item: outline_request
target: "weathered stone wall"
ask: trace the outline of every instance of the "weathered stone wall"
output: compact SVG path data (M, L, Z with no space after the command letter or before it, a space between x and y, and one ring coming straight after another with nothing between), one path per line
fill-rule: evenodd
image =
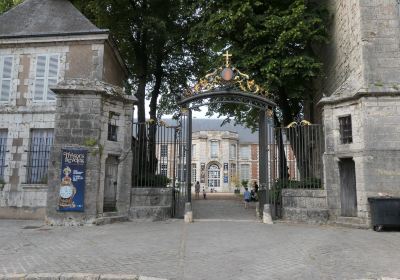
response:
M352 94L362 87L363 81L363 62L361 32L361 25L360 2L364 2L357 0L326 0L325 2L331 14L331 23L329 32L330 40L321 53L321 57L324 63L324 71L326 78L320 81L321 87L320 97L323 94L330 95L337 91L341 91L341 94Z
M282 211L283 219L291 221L300 222L320 224L326 223L329 217L327 201L327 195L326 190L318 190L296 189L282 189Z
M325 80L318 81L319 87L319 97L323 94L327 96L336 95L343 98L355 95L360 91L373 92L396 92L400 90L399 84L400 66L400 9L398 1L394 0L326 0L325 2L331 14L330 41L321 52L321 58L324 63Z
M49 224L82 224L95 222L97 218L101 218L103 213L105 170L105 164L107 157L111 155L119 157L116 202L116 216L128 216L130 198L131 178L125 174L130 174L132 163L131 143L133 108L133 99L109 92L102 91L107 89L107 84L98 84L103 90L96 89L97 83L80 84L80 81L68 81L61 84L54 89L57 94L57 108L55 120L55 138L50 160L46 219ZM87 148L88 152L84 200L84 212L57 212L58 206L61 163L61 149L65 147L80 147ZM117 124L118 130L117 141L108 141L108 131L109 115L111 111L120 115Z
M13 214L7 215L20 210L6 210L7 206L17 209L25 207L35 209L41 209L41 214L46 206L46 184L26 184L28 159L28 152L30 145L31 129L53 129L55 125L55 119L56 101L33 101L33 95L35 84L37 56L41 54L60 54L58 79L61 83L66 79L87 79L98 80L105 79L103 72L105 58L104 49L106 44L108 49L108 56L114 56L113 51L105 40L81 38L77 41L65 36L65 41L58 42L47 42L43 40L32 42L21 39L17 42L11 43L0 42L0 55L13 55L12 85L11 94L9 102L0 102L0 130L8 132L7 142L6 165L4 176L6 184L0 195L0 209L3 217L17 217ZM108 72L113 73L113 79L106 79L119 86L123 83L126 74L121 71L122 67L116 59L113 63L108 63ZM28 218L28 212L24 209L21 217ZM32 217L36 218L40 215L36 211Z
M172 206L173 192L172 188L157 188L154 187L150 188L132 188L131 197L131 204L129 213L129 217L134 220L137 219L147 219L155 221L160 220L165 220L171 218L172 210Z
M104 59L103 66L104 64L103 71L103 80L108 83L123 87L125 79L122 78L126 76L125 71L122 66L119 62L117 57L115 53L112 49L109 44L105 44L104 47Z
M378 1L368 0L360 0L361 21L361 29L362 53L364 69L364 86L370 91L387 91L386 87L396 92L400 89L398 86L400 82L400 37L400 3L396 0L382 0Z
M332 39L324 54L324 61L327 75L326 80L321 83L321 94L327 95L319 102L323 107L323 121L325 128L324 183L327 189L328 203L331 220L341 219L341 212L339 162L341 158L353 158L355 165L357 205L357 217L352 218L355 223L368 225L370 213L367 198L371 196L375 196L380 192L396 196L400 195L398 184L398 177L400 173L400 166L397 159L400 152L399 132L396 127L399 121L400 79L400 30L399 1L391 0L343 0L337 1L331 0L327 2L333 15L333 22L331 31ZM340 137L339 117L351 114L353 142L348 144L341 144Z
M368 224L369 214L369 207L367 198L371 196L377 196L379 192L395 196L400 196L400 189L398 185L400 173L400 163L399 159L400 151L399 131L396 124L400 121L399 112L400 96L363 97L356 101L343 102L339 104L325 105L324 112L324 120L326 135L324 163L325 185L327 189L329 207L332 218L340 216L340 185L339 158L353 158L355 163L356 175L357 203L358 217ZM353 144L340 144L339 121L339 116L352 114Z

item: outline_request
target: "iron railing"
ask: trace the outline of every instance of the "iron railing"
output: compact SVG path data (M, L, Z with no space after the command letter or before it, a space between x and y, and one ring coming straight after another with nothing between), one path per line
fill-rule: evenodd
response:
M52 130L43 130L41 131L32 131L32 136L30 146L30 150L26 151L28 154L28 165L26 165L27 170L27 174L26 183L31 184L47 184L48 161L49 163L50 154L53 143L53 134Z
M165 187L172 188L173 193L172 212L172 217L179 217L183 216L184 204L186 197L186 169L185 152L187 149L184 139L184 131L181 119L177 124L173 123L167 124L163 122L133 123L133 134L132 149L134 161L132 169L132 187L136 188L151 187Z
M269 180L268 197L269 201L273 206L273 213L275 217L281 217L282 189L323 189L323 167L322 163L323 149L323 129L322 125L310 125L297 125L290 127L283 127L275 128L275 142L268 144L269 162Z
M7 167L5 163L6 156L7 142L7 130L4 130L0 131L0 180L4 180L5 167Z

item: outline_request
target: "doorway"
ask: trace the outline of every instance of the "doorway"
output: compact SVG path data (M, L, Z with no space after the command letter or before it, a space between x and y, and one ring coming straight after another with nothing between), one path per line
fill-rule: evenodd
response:
M357 204L356 183L355 164L353 158L342 158L339 163L340 181L340 188L341 210L341 216L348 217L357 217Z
M103 212L116 212L117 190L118 167L119 160L117 156L110 156L106 159L105 172L104 193Z

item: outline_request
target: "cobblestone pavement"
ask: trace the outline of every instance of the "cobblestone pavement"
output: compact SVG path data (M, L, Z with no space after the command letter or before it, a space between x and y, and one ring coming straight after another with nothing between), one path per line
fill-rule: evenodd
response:
M238 196L227 194L215 193L207 194L207 199L205 200L201 197L198 199L192 199L193 204L192 208L193 208L194 219L201 220L233 220L252 221L256 221L255 203L249 203L248 209L244 209L244 205L243 201L242 196Z
M172 220L164 222L130 222L101 226L73 227L47 227L36 221L16 221L0 220L0 274L17 273L64 273L75 272L104 274L109 273L142 275L172 279L263 279L375 279L383 277L400 278L400 232L385 232L377 233L370 230L362 230L321 226L279 224L264 225L251 218L243 218L243 207L231 207L229 219L222 219L221 213L210 219L204 215L193 224L184 224L182 220ZM212 214L212 208L220 209L221 201L208 200L205 205ZM241 212L239 219L235 219L233 208ZM223 203L230 205L233 201Z

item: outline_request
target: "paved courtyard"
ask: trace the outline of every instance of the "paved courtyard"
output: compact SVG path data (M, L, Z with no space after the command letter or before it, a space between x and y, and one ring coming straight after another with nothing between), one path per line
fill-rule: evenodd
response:
M0 274L17 273L71 272L132 274L171 279L319 279L375 279L383 277L400 278L400 232L385 232L377 233L370 230L362 230L321 226L293 225L280 223L272 225L264 225L255 220L253 214L254 209L243 209L241 201L230 199L218 200L210 199L206 201L194 201L196 222L192 224L184 224L182 220L171 220L164 222L130 222L101 226L75 227L47 227L36 221L0 221Z

